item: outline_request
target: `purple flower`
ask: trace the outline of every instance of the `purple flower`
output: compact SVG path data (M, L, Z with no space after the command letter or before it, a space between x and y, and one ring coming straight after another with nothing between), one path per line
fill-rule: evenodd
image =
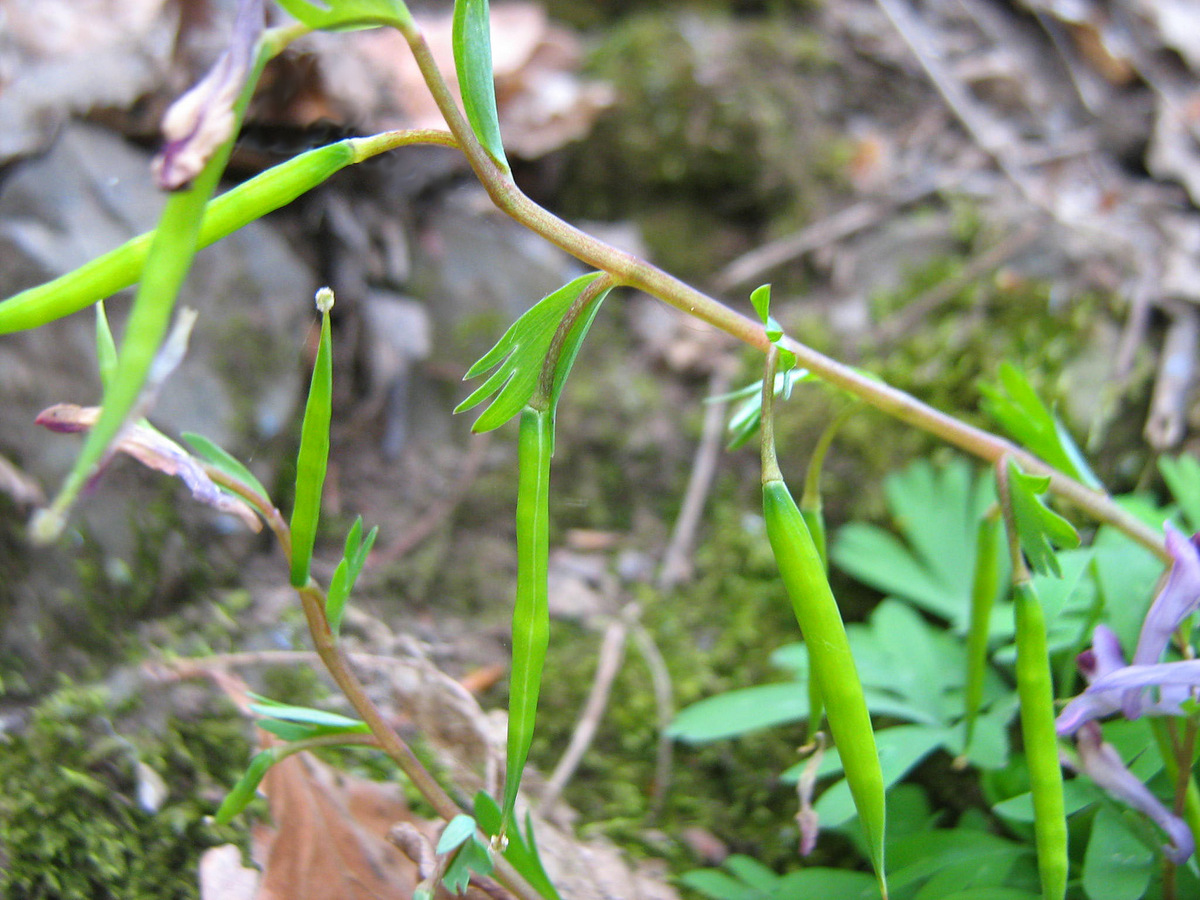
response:
M1185 619L1200 607L1200 534L1189 539L1168 522L1165 526L1166 545L1173 561L1166 583L1155 599L1144 621L1132 662L1134 666L1150 666L1159 662L1173 634ZM1123 711L1128 718L1137 718L1143 711L1142 690L1131 690L1126 693L1122 702Z
M162 126L164 145L151 167L160 187L171 191L183 187L199 174L217 149L231 136L236 124L234 105L246 82L254 62L255 48L264 27L264 0L240 0L230 46L217 60L204 78L172 104L164 116Z
M1100 727L1094 721L1081 726L1076 736L1081 771L1109 795L1147 816L1166 833L1171 843L1163 848L1165 855L1177 865L1181 864L1194 852L1194 838L1186 823L1167 809L1124 765L1115 749L1109 744L1102 741Z

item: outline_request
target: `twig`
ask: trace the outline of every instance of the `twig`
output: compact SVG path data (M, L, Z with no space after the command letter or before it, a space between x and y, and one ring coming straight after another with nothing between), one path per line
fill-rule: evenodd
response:
M894 196L882 199L863 200L808 225L798 232L764 244L742 255L725 266L715 277L714 290L718 293L725 293L759 278L770 270L792 261L809 252L831 244L872 226L897 210L937 191L941 186L927 179L899 191Z
M655 779L652 792L650 818L655 819L661 814L672 777L673 742L668 733L668 728L674 716L673 690L669 671L662 655L652 637L640 622L635 620L629 624L634 642L650 670L655 697L658 720L658 736Z
M697 448L683 501L659 571L656 585L659 590L666 591L690 577L692 552L700 519L719 462L727 401L714 400L706 405L700 441ZM726 366L719 366L712 374L708 388L710 397L719 398L728 392L731 379Z
M1144 432L1147 442L1157 451L1164 451L1176 445L1183 437L1185 428L1187 397L1196 374L1196 344L1200 326L1200 315L1192 304L1182 303L1170 306L1172 321L1165 338L1159 361L1159 367Z

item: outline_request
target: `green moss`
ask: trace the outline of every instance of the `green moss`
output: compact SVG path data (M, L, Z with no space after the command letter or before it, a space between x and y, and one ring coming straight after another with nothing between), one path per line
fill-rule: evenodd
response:
M248 755L241 719L230 710L206 716L202 722L188 722L169 716L158 719L152 732L135 724L136 702L117 703L106 689L65 686L37 707L22 732L6 737L0 759L0 892L8 900L169 900L198 897L197 863L205 848L228 842L244 842L244 836L232 828L218 828L205 822L226 787L239 775ZM138 763L151 767L164 781L168 793L157 810L149 813L138 804Z

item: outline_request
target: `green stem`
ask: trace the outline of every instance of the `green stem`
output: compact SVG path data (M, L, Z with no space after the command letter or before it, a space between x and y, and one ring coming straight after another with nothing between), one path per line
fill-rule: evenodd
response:
M581 261L612 276L617 283L637 288L765 353L771 345L761 324L739 313L649 263L585 233L537 205L518 188L511 175L483 149L459 109L421 33L414 26L404 31L418 66L448 126L483 187L500 210ZM786 336L780 344L797 356L798 365L892 417L931 434L993 465L1008 454L1029 474L1051 477L1050 490L1101 522L1109 523L1169 562L1161 535L1116 505L1106 494L1087 487L1004 439L934 409L906 393L855 370Z
M1044 613L1022 555L1009 486L1009 460L1005 456L995 464L998 500L1002 512L1012 565L1014 611L1017 654L1015 667L1021 726L1034 810L1035 840L1043 900L1062 900L1065 896L1069 870L1068 841L1062 774L1055 723L1053 686Z
M386 721L367 694L366 689L352 672L345 656L329 626L324 614L325 600L323 592L311 582L298 590L315 649L322 662L360 717L368 726L379 747L396 763L440 817L447 821L464 812L419 760L407 744ZM545 900L502 856L496 855L494 862L496 874L519 900Z

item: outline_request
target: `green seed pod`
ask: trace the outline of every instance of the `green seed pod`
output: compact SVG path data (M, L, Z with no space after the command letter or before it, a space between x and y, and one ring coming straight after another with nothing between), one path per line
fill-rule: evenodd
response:
M846 775L846 779L859 814L883 895L887 896L884 863L885 795L883 779L871 721L841 616L825 572L825 567L802 515L783 481L771 477L763 483L764 515L769 541L808 649L810 676L815 679L825 705L826 717Z
M321 498L328 460L332 388L332 343L329 311L333 304L333 294L328 287L317 291L317 302L322 314L320 339L303 420L295 483L295 500L290 526L292 539L291 584L295 587L302 587L308 583L311 559L320 512Z
M0 303L0 335L34 328L78 311L137 282L141 278L155 230L134 238L117 248L54 280L19 293ZM206 247L257 219L289 203L356 159L354 142L347 140L310 151L272 168L217 197L206 207L197 242L198 247Z
M1015 622L1017 651L1016 672L1021 724L1035 815L1035 837L1043 900L1061 900L1065 897L1068 874L1068 840L1061 768L1055 724L1053 689L1043 609L1029 580L1021 580L1014 585Z
M997 551L1000 530L994 518L988 517L979 522L977 533L975 571L973 578L970 623L967 639L967 664L964 695L965 717L964 753L969 749L978 712L981 705L987 664L987 645L992 607L1000 584L1000 559Z
M549 634L548 590L548 502L550 461L553 443L553 412L526 407L521 414L519 440L519 484L517 510L518 575L512 626L513 655L510 688L506 778L503 802L503 821L506 826L512 820L519 784L534 734L537 705Z

